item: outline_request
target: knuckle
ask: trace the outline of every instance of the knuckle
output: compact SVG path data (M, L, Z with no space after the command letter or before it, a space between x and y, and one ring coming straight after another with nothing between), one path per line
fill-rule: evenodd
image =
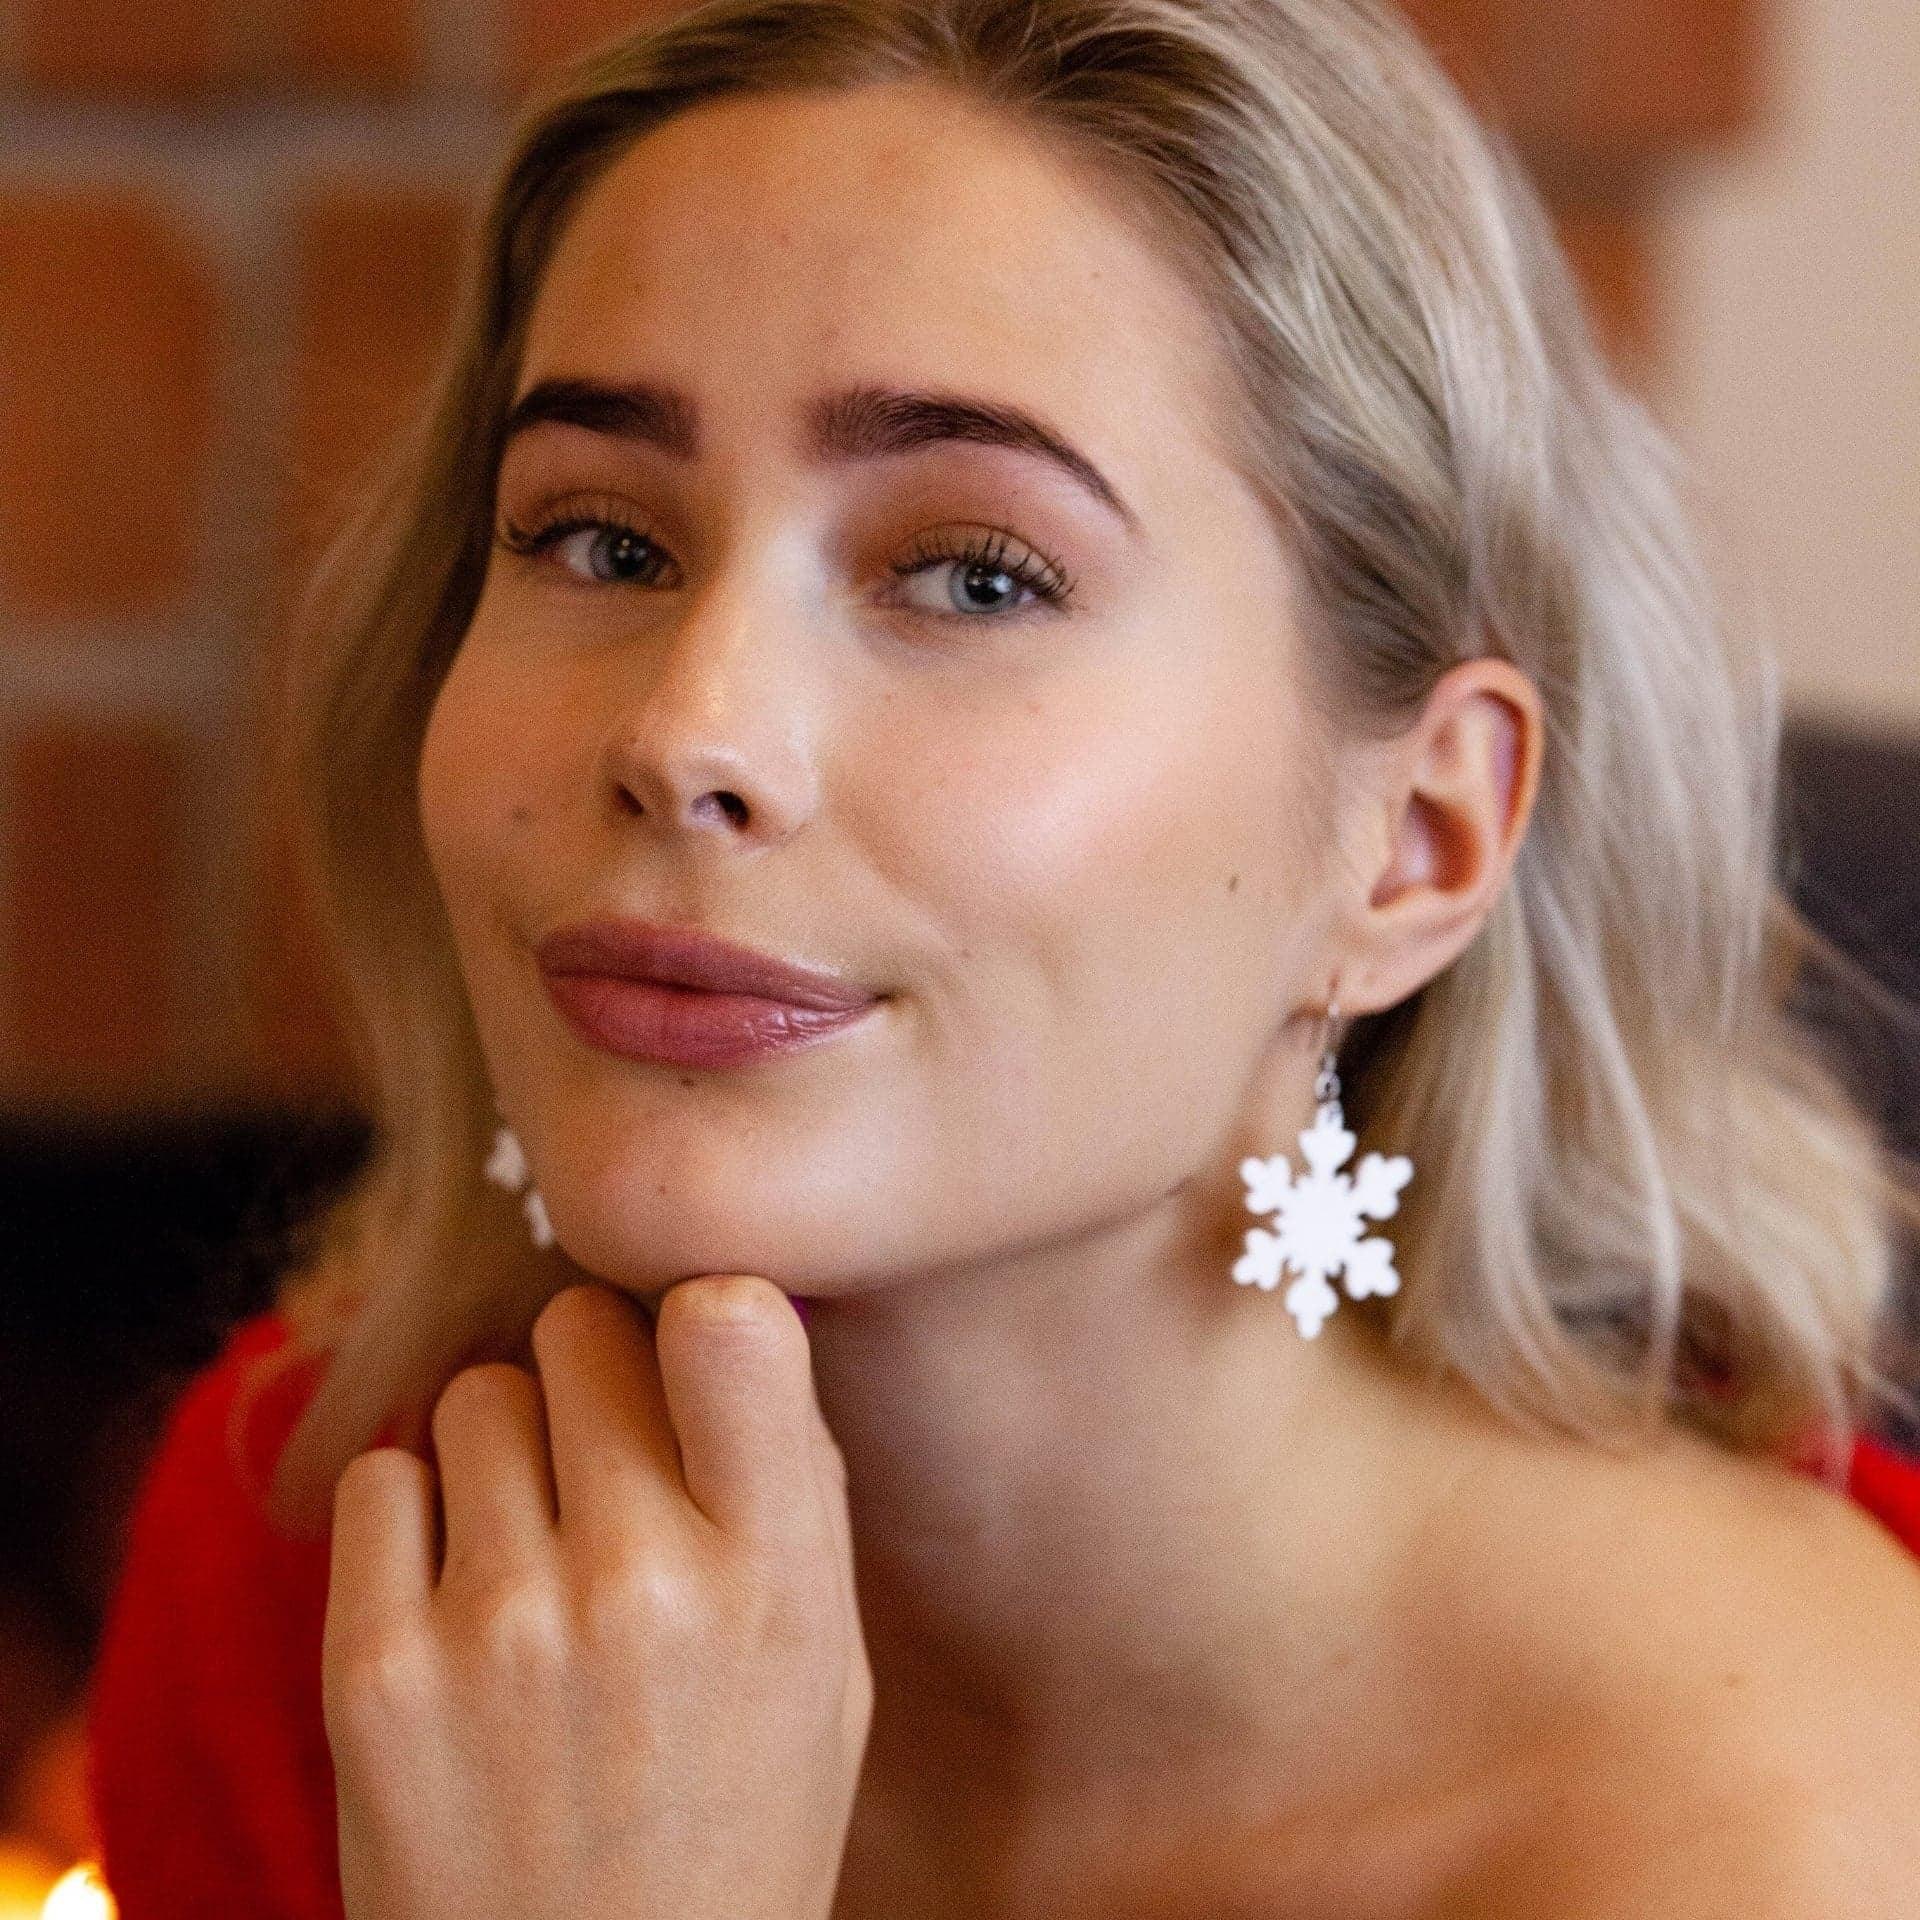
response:
M744 1333L761 1332L774 1323L772 1308L784 1297L769 1279L751 1274L705 1274L681 1281L668 1290L661 1303L661 1314L671 1311L674 1318L689 1317L704 1328L739 1329Z
M460 1642L474 1651L482 1660L514 1668L551 1663L565 1648L564 1624L552 1590L536 1580L495 1578L460 1591L454 1607L461 1625Z
M526 1370L508 1361L487 1361L461 1368L443 1387L436 1398L430 1424L437 1449L451 1432L529 1397L538 1389Z
M508 1361L493 1360L471 1364L457 1371L441 1390L436 1402L436 1412L450 1404L457 1410L464 1410L470 1402L479 1408L524 1393L535 1384L524 1369Z
M394 1729L414 1722L431 1696L436 1680L430 1649L422 1638L387 1631L365 1644L343 1648L326 1666L323 1690L324 1718L329 1736L337 1740L379 1741Z
M408 1449L390 1444L364 1450L351 1458L335 1480L333 1502L336 1524L343 1504L379 1505L391 1496L412 1490L431 1471L426 1462Z
M655 1646L689 1646L701 1630L702 1610L696 1582L690 1573L663 1557L642 1554L612 1565L588 1569L577 1582L574 1603L580 1632L587 1642L598 1645L630 1644L639 1641Z
M560 1289L545 1302L534 1320L531 1332L534 1338L551 1337L555 1326L564 1326L600 1310L602 1305L595 1296L611 1296L613 1289L599 1282L574 1282Z

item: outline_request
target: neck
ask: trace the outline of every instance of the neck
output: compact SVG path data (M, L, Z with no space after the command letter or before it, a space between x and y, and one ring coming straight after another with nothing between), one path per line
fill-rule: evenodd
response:
M1314 1341L1303 1340L1277 1295L1231 1281L1241 1231L1219 1196L1187 1185L1150 1211L1071 1244L1029 1249L986 1267L808 1301L815 1376L823 1412L847 1459L859 1602L877 1689L870 1762L935 1794L982 1792L1023 1806L1148 1786L1174 1765L1326 1785L1331 1742L1364 1725L1371 1741L1393 1737L1386 1715L1404 1698L1392 1617L1417 1545L1462 1460L1471 1420L1437 1388L1423 1388L1391 1361L1363 1311L1344 1304Z

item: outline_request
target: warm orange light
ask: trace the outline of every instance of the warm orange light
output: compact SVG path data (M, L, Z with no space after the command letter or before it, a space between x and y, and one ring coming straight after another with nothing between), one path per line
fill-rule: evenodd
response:
M63 1870L53 1856L31 1842L13 1838L0 1838L0 1920L114 1920L118 1909L95 1863L86 1860Z
M0 1920L43 1920L45 1900L62 1871L59 1861L43 1848L19 1837L0 1836Z
M40 1911L40 1920L116 1920L117 1906L95 1863L84 1860L63 1873L47 1893Z

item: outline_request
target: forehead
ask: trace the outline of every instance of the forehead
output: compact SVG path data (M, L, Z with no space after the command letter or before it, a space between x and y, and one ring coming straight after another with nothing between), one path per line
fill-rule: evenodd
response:
M632 144L585 193L559 238L533 306L519 388L551 375L653 380L685 386L740 430L797 414L804 396L839 384L873 383L968 389L1046 414L1125 482L1150 467L1177 487L1197 477L1180 469L1207 462L1202 423L1219 370L1207 315L1101 179L1025 130L948 92L918 84L711 101L668 122Z

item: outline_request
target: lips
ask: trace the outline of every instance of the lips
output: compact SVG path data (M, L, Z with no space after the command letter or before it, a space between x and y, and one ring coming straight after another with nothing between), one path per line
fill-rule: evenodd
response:
M669 926L629 919L602 919L577 923L555 930L540 941L535 951L541 967L551 975L594 975L697 988L717 993L742 994L822 1011L845 1011L869 1005L877 996L832 974L736 944L696 928Z
M536 952L551 1000L575 1033L593 1047L623 1057L685 1066L728 1067L816 1043L857 1022L879 1004L880 997L826 972L727 942L702 930L629 920L599 920L559 929L539 941Z

